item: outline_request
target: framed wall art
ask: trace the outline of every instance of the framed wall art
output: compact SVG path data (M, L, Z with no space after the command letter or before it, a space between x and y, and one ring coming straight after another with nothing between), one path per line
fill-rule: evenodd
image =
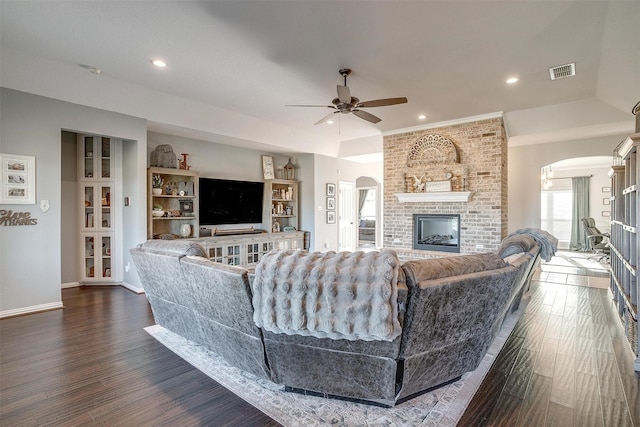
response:
M336 212L334 211L327 211L326 214L326 220L327 224L332 224L336 223Z
M327 183L326 186L326 196L329 197L334 197L336 194L336 188L334 183Z
M0 199L0 204L35 204L35 157L31 156L26 156L6 154L0 153L0 165L2 169L2 181Z
M335 202L335 197L327 197L326 204L326 210L331 211L331 210L335 210L336 207Z
M262 158L263 175L265 180L271 180L275 178L275 174L273 157L271 156L263 155Z

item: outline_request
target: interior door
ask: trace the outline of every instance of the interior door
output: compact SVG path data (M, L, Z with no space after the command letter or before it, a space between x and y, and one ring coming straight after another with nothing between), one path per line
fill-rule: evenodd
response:
M339 239L338 246L340 251L355 251L356 241L356 229L355 225L356 221L356 211L355 204L356 200L355 193L355 182L339 181L338 187L339 195L338 202L339 224Z

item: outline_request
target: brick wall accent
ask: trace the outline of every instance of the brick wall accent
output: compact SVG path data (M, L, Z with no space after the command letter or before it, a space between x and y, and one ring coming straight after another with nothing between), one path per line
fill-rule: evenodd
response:
M413 223L413 213L442 214L460 214L461 254L477 253L496 250L507 233L507 142L502 118L492 118L473 122L385 136L383 140L384 168L384 204L383 247L395 249L402 260L448 256L453 254L444 252L418 251L412 249ZM425 175L432 180L445 180L447 171L453 173L454 181L466 174L466 190L473 192L468 203L459 202L399 203L395 193L411 192L408 177ZM412 167L407 167L407 156L415 141L425 136L435 134L440 135L451 141L458 150L459 164L424 164ZM452 187L463 189L461 185Z

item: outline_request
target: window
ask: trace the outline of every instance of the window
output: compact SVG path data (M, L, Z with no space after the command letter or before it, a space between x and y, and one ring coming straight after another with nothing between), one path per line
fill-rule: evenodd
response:
M572 193L571 189L557 189L555 190L543 190L541 193L541 228L547 231L558 238L560 248L568 248L571 237L572 197Z

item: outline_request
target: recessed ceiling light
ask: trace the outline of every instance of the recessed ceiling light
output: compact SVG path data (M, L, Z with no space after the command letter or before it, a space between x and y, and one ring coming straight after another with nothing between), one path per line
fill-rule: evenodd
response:
M166 67L166 63L164 61L157 59L151 61L153 65L158 66L156 67L162 68Z
M512 78L508 78L506 81L507 84L514 84L518 82L520 80L516 77L510 77Z
M422 114L418 116L419 121L420 120L422 120L426 119L426 115Z
M325 123L329 124L333 124L335 122L333 120L329 120Z

